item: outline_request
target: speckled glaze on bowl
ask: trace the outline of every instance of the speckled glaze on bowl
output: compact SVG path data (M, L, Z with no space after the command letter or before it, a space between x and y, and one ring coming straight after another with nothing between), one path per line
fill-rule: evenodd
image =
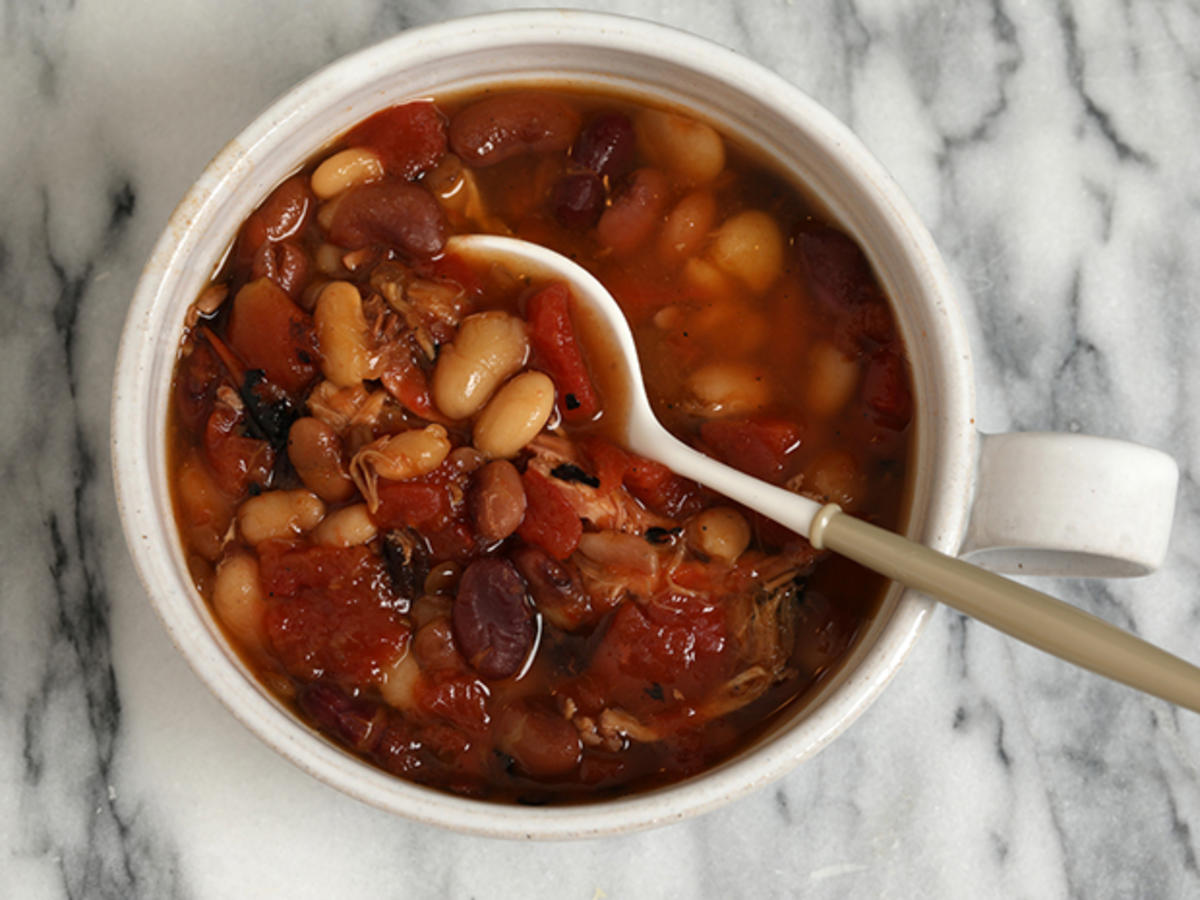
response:
M113 401L113 456L120 512L136 567L173 640L206 684L248 728L284 756L317 778L365 802L417 820L476 834L523 838L583 837L655 826L714 808L778 777L831 741L872 702L904 659L932 607L928 599L895 587L839 672L793 713L783 716L750 749L696 778L654 791L586 805L536 808L501 805L454 797L392 777L342 751L304 725L264 690L230 647L188 577L169 498L165 435L173 365L187 307L206 283L240 223L272 188L327 142L372 112L403 100L499 84L558 84L615 90L684 106L756 146L803 183L864 246L895 305L897 318L910 350L917 399L915 468L907 534L937 549L955 554L963 543L974 487L978 442L968 344L945 272L930 238L893 182L842 124L785 81L734 53L685 33L634 20L584 12L506 12L415 29L335 63L285 95L228 145L203 173L173 215L148 263L129 312L119 354Z

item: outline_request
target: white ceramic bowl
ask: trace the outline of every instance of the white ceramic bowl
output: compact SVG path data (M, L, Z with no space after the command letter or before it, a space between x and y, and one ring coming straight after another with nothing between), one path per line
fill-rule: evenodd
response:
M804 183L866 250L890 296L911 357L916 393L916 450L908 535L953 554L963 546L976 485L978 449L969 347L944 268L928 235L891 179L839 122L783 80L728 50L683 33L638 21L584 12L504 12L410 31L330 66L285 95L228 145L208 167L178 207L152 255L132 303L119 353L113 404L113 455L119 504L127 541L144 584L175 643L210 689L260 738L312 775L368 803L417 820L481 834L537 838L580 837L657 825L705 811L777 778L837 736L872 702L904 659L932 606L929 599L895 588L841 670L803 708L781 719L749 750L695 779L648 793L582 806L527 808L460 799L394 778L339 750L300 722L259 685L228 644L191 583L172 514L164 450L172 369L186 309L207 281L240 223L272 188L327 142L372 112L404 100L498 84L570 84L613 89L688 107L763 151ZM1046 526L1044 568L1063 570L1064 550L1103 567L1111 548L1073 538L1055 545L1064 513L1061 505L1017 512ZM981 550L999 544L1013 566L1022 562L1011 546L1031 526L994 513L971 526ZM1160 547L1138 547L1123 566L1146 568ZM1011 452L984 455L1002 469Z

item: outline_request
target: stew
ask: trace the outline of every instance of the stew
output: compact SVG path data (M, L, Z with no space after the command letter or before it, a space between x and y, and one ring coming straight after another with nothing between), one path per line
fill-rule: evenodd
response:
M581 801L644 789L700 773L741 748L837 667L880 602L883 580L620 446L607 402L620 387L562 283L539 283L497 266L472 266L444 251L452 232L510 233L558 249L591 270L618 298L634 330L655 410L670 430L702 450L753 475L895 528L902 513L913 407L906 357L887 301L862 251L786 178L701 120L620 97L542 90L499 92L403 104L371 116L275 189L242 225L224 263L190 310L176 368L169 446L177 523L196 585L260 681L313 727L366 760L403 778L468 796L529 803Z

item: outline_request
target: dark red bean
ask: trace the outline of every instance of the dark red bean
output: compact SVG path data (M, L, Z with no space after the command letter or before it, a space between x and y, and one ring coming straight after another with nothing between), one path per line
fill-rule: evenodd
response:
M468 508L477 533L487 541L500 541L514 533L520 525L525 515L527 501L521 477L513 464L506 460L494 460L486 465L478 472L468 497Z
M879 290L869 263L859 246L849 237L841 232L825 226L803 227L797 234L795 243L801 264L806 272L810 289L819 300L834 310L852 309L878 297Z
M551 207L558 222L565 227L574 230L585 230L595 225L604 209L606 197L606 192L601 178L592 172L573 173L562 176L554 185L550 196Z
M307 283L309 271L308 257L300 247L288 241L275 243L269 242L262 245L254 256L251 272L254 279L267 277L287 293L295 301Z
M570 722L555 710L524 700L506 707L498 717L496 731L498 748L510 756L525 773L535 778L551 778L565 775L577 767L582 757L582 745L578 731Z
M513 555L513 560L526 582L535 607L547 620L564 631L571 631L583 625L593 624L602 613L595 611L583 587L579 573L571 562L556 560L539 547L524 546Z
M863 396L868 406L878 414L883 423L896 430L904 428L912 417L912 399L906 375L904 360L896 353L889 350L882 350L872 357L864 378Z
M620 113L604 113L592 118L582 130L573 147L572 156L575 163L600 175L614 178L625 174L633 168L636 150L636 137L632 123L628 116Z
M535 634L532 613L527 602L525 583L511 562L496 558L486 558L474 562L466 568L460 581L452 615L454 634L460 650L474 669L486 678L499 679L515 674L531 649Z
M297 696L297 702L300 708L317 726L321 731L357 751L368 751L377 743L386 723L386 715L379 703L365 699L351 697L336 688L326 684L316 683L303 688Z
M450 148L470 167L491 166L511 157L530 152L560 152L570 147L579 131L580 121L578 113L566 102L552 95L535 92L519 92L488 97L464 108L452 119L449 130Z
M267 242L277 242L287 240L300 234L315 209L316 201L305 176L297 175L285 181L274 190L257 210L248 217L239 234L236 250L236 258L243 263L250 263L261 246Z
M597 239L617 253L631 252L644 245L651 236L662 217L669 194L669 181L661 171L646 168L634 172L626 189L612 200L612 204L603 212L597 225Z
M329 238L334 244L350 249L359 249L375 244L397 247L415 256L434 256L442 250L446 237L446 223L443 211L435 198L421 186L403 181L391 180L364 185L347 192L338 203L329 232Z

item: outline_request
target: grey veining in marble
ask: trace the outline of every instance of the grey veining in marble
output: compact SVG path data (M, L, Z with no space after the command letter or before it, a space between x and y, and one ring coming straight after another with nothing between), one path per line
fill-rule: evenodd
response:
M6 0L0 25L0 343L0 466L8 493L0 526L0 896L7 897L735 897L1200 897L1198 718L1061 664L948 611L940 611L884 697L834 745L778 783L714 813L651 833L566 845L522 845L454 835L391 818L321 786L262 747L211 698L172 649L135 576L118 529L108 455L108 397L117 340L138 271L174 204L210 157L277 94L332 59L413 25L505 6L499 3L356 0L326 5ZM981 428L1074 430L1134 439L1172 452L1183 472L1172 552L1161 572L1136 582L1051 582L1048 589L1183 656L1200 659L1200 496L1194 476L1200 461L1200 315L1200 9L1188 2L933 0L638 2L615 0L590 5L688 28L764 62L843 118L895 175L931 228L960 290L976 359Z

